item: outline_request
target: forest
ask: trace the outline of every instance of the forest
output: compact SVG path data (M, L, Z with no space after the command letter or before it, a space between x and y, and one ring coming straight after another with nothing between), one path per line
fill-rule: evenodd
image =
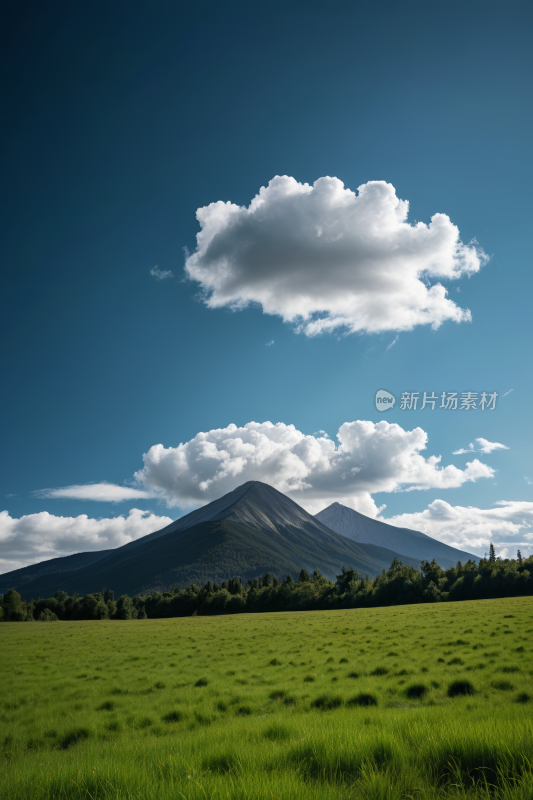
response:
M533 556L523 559L519 550L516 559L498 559L491 543L489 556L476 563L472 560L443 571L435 562L422 561L420 570L394 559L388 571L383 570L373 581L358 574L355 570L343 568L334 583L315 570L312 576L302 568L297 582L289 574L284 581L269 573L243 584L240 578L233 578L218 585L210 581L202 587L194 584L184 589L175 588L172 592L141 594L131 597L124 595L115 600L114 591L106 589L80 597L76 593L70 596L59 588L51 598L24 601L15 589L8 590L0 600L0 621L41 621L114 619L119 620L167 618L200 615L363 608L410 604L497 598L533 595Z

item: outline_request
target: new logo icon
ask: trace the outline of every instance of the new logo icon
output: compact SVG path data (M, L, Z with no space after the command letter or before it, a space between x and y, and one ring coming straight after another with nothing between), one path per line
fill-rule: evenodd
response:
M385 390L377 390L375 398L375 404L378 411L384 412L390 409L395 405L396 399L392 394Z

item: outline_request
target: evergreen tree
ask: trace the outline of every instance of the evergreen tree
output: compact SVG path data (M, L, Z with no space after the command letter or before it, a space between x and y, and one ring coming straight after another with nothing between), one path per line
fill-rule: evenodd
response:
M496 555L494 546L492 542L491 542L489 546L489 562L492 563L496 562Z
M443 578L444 572L440 566L436 562L434 558L431 562L425 561L421 561L421 571L423 576L424 582L428 584L432 582L436 585L438 585L439 580Z
M517 560L520 565L522 564L523 560L522 555L520 550L518 550L517 553Z
M306 583L311 582L311 577L307 571L308 570L302 569L300 572L299 578L299 582L302 583Z
M360 581L360 575L355 569L348 569L343 566L340 575L336 576L336 585L340 594L345 593L350 587L350 585L354 585Z
M228 581L228 591L233 595L240 595L243 593L244 589L242 582L240 578L233 578Z
M313 573L313 582L318 585L323 585L328 583L328 579L323 576L318 569L315 569Z

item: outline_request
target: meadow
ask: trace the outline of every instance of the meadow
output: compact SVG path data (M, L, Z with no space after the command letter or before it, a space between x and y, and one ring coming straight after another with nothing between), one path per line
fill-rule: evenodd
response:
M2 679L0 713L0 797L12 800L169 800L205 800L362 798L380 800L476 797L521 800L533 798L533 597L525 597L364 609L273 613L124 621L93 621L1 624Z

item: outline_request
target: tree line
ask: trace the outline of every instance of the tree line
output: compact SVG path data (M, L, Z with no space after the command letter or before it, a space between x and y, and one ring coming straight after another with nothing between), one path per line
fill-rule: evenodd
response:
M82 597L59 590L51 598L26 601L13 588L0 597L0 621L121 620L272 611L313 610L386 606L406 604L497 598L533 594L533 556L523 559L519 550L516 559L498 559L491 543L489 555L476 563L470 560L444 571L435 561L423 561L420 570L394 559L389 569L372 580L344 567L334 583L321 575L317 568L311 576L305 569L301 569L298 582L289 575L284 581L269 573L247 581L246 586L239 577L220 583L208 582L202 587L194 584L182 590L177 587L172 591L153 592L132 597L124 595L115 600L113 591L105 590Z

